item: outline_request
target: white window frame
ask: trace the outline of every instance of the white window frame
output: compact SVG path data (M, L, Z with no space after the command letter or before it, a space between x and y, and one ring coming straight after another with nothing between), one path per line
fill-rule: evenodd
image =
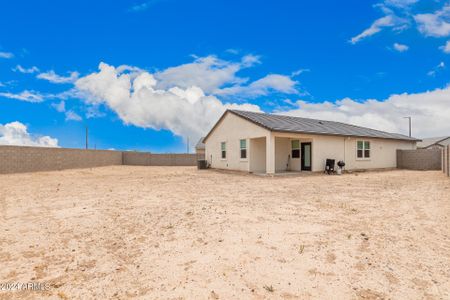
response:
M371 142L370 140L357 140L356 143L356 159L359 160L371 160L372 156L372 150L371 152L372 147ZM362 150L362 157L358 157L358 150ZM361 142L362 144L362 149L359 149L357 144ZM369 151L369 157L366 157L365 153L366 151L367 150ZM366 147L366 143L368 143L369 147L367 148Z
M220 156L221 160L227 160L227 142L221 142L220 145ZM224 151L225 153L225 159L222 155ZM222 145L224 145L224 150L222 149Z
M239 142L239 156L241 161L247 161L248 159L248 144L247 139L240 139ZM245 150L246 156L244 159L242 156L242 150ZM244 141L245 141L245 148L242 148L241 142Z

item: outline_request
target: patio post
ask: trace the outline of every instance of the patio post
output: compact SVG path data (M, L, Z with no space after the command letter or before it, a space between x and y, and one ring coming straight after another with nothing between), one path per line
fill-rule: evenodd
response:
M275 172L275 138L271 131L266 137L266 173L269 174L274 174Z

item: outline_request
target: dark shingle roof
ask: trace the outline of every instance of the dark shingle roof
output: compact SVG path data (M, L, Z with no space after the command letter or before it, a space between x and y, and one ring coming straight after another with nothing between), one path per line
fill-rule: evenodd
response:
M228 110L230 112L267 129L273 131L299 133L330 135L363 137L378 138L402 140L414 141L418 141L418 139L395 133L390 133L372 129L339 122L328 121L313 119L280 115L253 112L236 110Z

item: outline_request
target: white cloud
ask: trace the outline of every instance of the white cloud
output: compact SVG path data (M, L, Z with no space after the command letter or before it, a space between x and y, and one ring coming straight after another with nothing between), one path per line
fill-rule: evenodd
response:
M41 102L44 100L44 96L38 92L25 90L19 93L2 92L0 93L0 97L4 97L12 99L14 99L27 102Z
M260 57L255 55L247 55L242 57L241 62L233 62L222 60L214 56L196 58L194 62L170 68L153 74L156 81L156 88L165 90L173 88L187 89L193 87L197 87L202 90L202 93L226 96L234 95L240 97L248 97L252 98L269 94L270 92L274 92L294 94L298 93L296 86L298 82L294 81L288 76L277 74L271 74L253 82L249 83L247 78L242 78L236 75L240 70L253 66L260 63ZM294 76L300 73L296 73Z
M192 86L196 86L200 88L206 93L211 93L213 92L225 84L238 84L246 81L247 79L241 78L236 75L237 72L254 64L259 63L259 57L251 55L244 56L240 62L231 62L223 60L211 55L211 56L196 58L194 62L168 68L163 71L155 73L154 76L157 81L157 88L162 89L167 89L173 87L188 88Z
M14 54L9 52L0 52L0 58L2 58L9 59L14 57Z
M400 8L405 8L417 3L420 0L386 0L384 3L389 6L392 6Z
M295 77L300 75L306 72L310 72L312 70L308 69L300 69L291 73L291 77Z
M448 135L450 131L450 124L449 120L450 110L450 86L443 89L437 89L423 93L411 94L406 93L393 95L384 101L380 101L375 99L370 99L363 101L357 101L347 98L335 102L309 103L302 101L297 102L298 108L286 111L280 113L289 115L343 122L390 132L402 133L406 134L408 130L408 126L402 117L407 116L412 116L413 120L413 136L420 137L443 136Z
M403 44L395 43L394 43L393 47L396 51L400 52L404 52L408 50L409 48L409 46Z
M418 28L420 32L427 36L440 37L450 36L450 4L446 4L442 9L435 12L436 13L419 14L415 15L414 18L418 25Z
M131 12L139 12L144 11L148 9L155 4L163 0L150 0L152 1L148 1L138 4L134 5L128 10Z
M20 65L17 65L16 67L12 69L14 72L18 72L26 74L32 74L40 71L39 70L36 66L33 66L29 68L25 68Z
M386 0L373 6L379 8L384 14L384 16L374 21L371 26L350 40L353 45L364 39L380 32L385 28L392 28L392 31L399 32L409 28L412 22L415 22L419 31L426 36L441 37L450 36L450 2L446 1L442 8L432 13L420 13L416 12L412 13L415 4L419 2L419 0Z
M56 74L52 69L51 71L38 74L37 78L46 80L50 82L58 84L67 83L73 83L77 80L79 76L79 72L71 72L69 76L63 76Z
M216 95L229 96L237 96L240 98L254 98L267 95L273 92L277 92L287 94L299 94L295 86L299 83L295 81L288 76L276 74L271 74L253 82L248 85L237 85L216 91Z
M450 54L450 41L447 41L445 45L441 47L442 51L446 53Z
M226 52L234 55L236 55L240 53L240 50L231 48L228 49L224 51Z
M37 146L44 147L58 147L58 140L49 136L34 136L29 133L26 125L16 121L4 125L0 124L0 144L7 145Z
M362 40L379 32L385 27L392 27L396 25L397 23L394 16L392 15L387 15L381 18L380 18L373 22L371 26L356 36L352 38L350 42L353 44L355 44Z
M65 113L65 120L68 121L80 121L82 120L81 116L78 115L78 114L71 110L70 110Z
M435 76L438 72L442 70L446 67L444 62L441 62L426 74L429 76Z
M62 101L58 103L52 103L51 106L56 109L56 111L60 112L64 112L66 111L65 104L65 103L66 102Z
M52 103L51 106L57 111L65 114L65 120L68 121L81 121L82 119L82 117L72 110L66 110L65 101L62 101L58 103Z
M241 61L243 67L250 67L254 65L259 64L261 63L260 58L262 57L255 55L249 54L244 56Z
M204 68L205 61L201 59L196 60L195 65L176 70L172 69L163 76L164 84L161 84L155 76L147 72L141 72L135 76L127 73L121 73L114 67L103 63L99 64L99 71L76 80L76 87L85 95L84 102L93 105L105 105L117 114L124 123L146 128L161 129L167 129L179 136L185 137L189 136L192 140L196 140L207 132L222 113L228 108L235 108L258 111L260 110L258 106L250 104L240 104L224 103L214 96L205 94L204 90L193 83L197 83L210 89L219 86L228 80L235 81L234 72L222 70L229 68L229 64L219 61L215 58L209 57L206 63L210 68L213 63L219 70L220 75L216 74L215 69ZM188 69L203 75L197 77L195 82L189 82ZM200 77L210 73L215 84L206 83ZM171 83L168 78L172 79L177 85ZM159 86L168 87L164 89ZM181 74L186 75L185 79Z

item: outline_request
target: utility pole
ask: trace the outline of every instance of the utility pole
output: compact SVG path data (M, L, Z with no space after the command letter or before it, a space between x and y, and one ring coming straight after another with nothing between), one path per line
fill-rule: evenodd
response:
M189 155L189 137L187 137L187 152Z
M86 126L85 131L86 129L85 134L85 147L87 151L88 148L88 134L89 134L88 130L88 126Z
M410 116L406 117L403 117L409 120L409 137L413 136L412 135L412 126L411 121L412 117Z

